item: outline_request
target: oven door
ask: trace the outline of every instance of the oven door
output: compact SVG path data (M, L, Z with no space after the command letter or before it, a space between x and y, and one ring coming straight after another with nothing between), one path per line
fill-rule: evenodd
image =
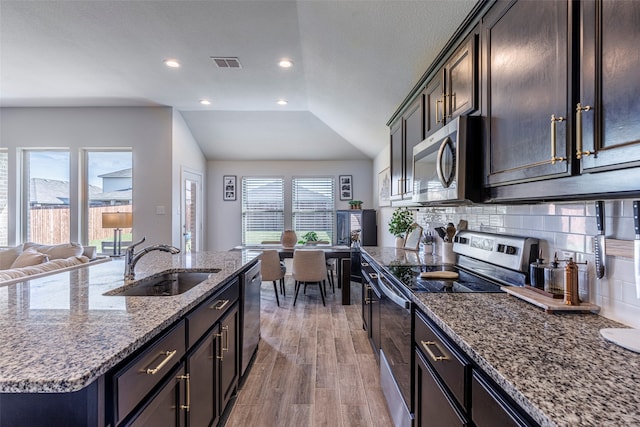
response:
M411 325L411 302L383 273L378 276L378 284L380 292L380 364L381 384L395 426L410 426L412 418L411 411L411 352L412 348Z

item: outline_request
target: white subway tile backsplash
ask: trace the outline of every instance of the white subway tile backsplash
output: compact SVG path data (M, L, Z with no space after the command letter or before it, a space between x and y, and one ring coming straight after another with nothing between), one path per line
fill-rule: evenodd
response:
M633 263L632 259L606 256L606 277L600 280L595 277L595 259L593 253L593 237L596 233L595 201L552 203L525 205L472 205L445 208L431 207L420 208L417 218L434 227L452 222L456 225L461 218L468 221L470 229L535 237L539 239L544 260L550 261L556 251L561 258L561 251L574 252L578 262L588 261L586 267L589 279L589 301L601 306L601 315L635 327L640 327L640 300L635 297ZM634 238L632 211L633 200L606 200L605 205L605 229L607 237L630 240Z

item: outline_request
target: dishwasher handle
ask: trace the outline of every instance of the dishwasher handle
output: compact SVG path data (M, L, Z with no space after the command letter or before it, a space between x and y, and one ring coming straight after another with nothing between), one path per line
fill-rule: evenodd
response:
M406 309L410 309L411 303L407 298L399 294L399 291L396 291L394 286L385 278L383 274L378 275L378 284L379 282L381 292L395 304L402 307Z

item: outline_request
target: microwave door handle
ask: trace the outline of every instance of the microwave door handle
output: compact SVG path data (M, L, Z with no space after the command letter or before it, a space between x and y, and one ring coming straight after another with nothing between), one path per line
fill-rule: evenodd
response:
M437 155L436 164L436 168L437 174L441 184L444 188L448 188L451 184L453 180L453 174L450 176L445 178L444 175L442 161L443 161L444 153L447 147L450 146L450 149L453 153L452 141L450 137L447 137L441 144Z

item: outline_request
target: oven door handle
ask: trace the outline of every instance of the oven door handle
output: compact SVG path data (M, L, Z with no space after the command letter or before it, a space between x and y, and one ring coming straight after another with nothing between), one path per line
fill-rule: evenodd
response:
M381 274L378 279L378 284L379 282L381 292L395 304L402 307L406 309L410 309L410 300L406 299L399 295L391 289L392 285L388 284L387 279Z

